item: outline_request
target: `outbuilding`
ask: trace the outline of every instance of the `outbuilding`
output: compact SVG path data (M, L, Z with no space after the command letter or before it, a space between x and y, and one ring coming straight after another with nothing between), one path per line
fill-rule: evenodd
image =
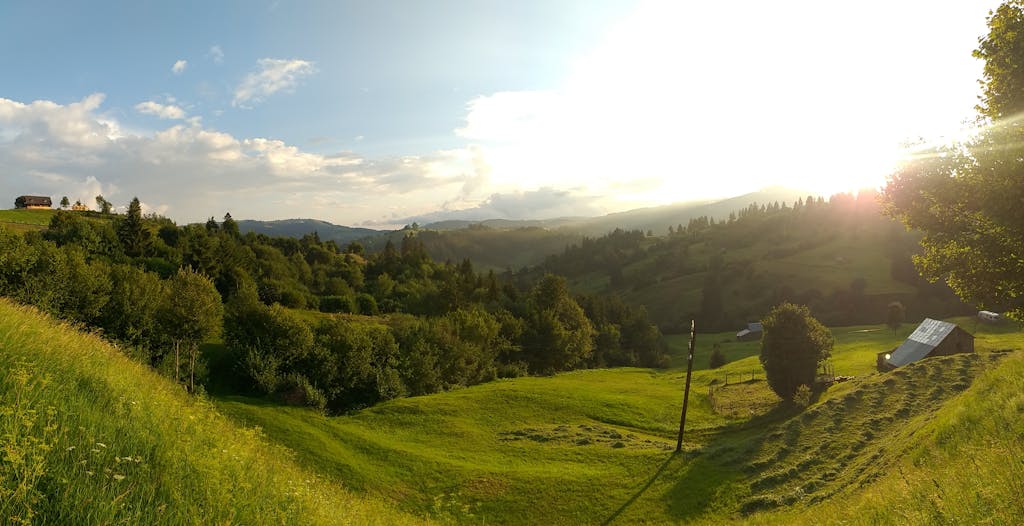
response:
M763 325L759 322L748 323L747 328L746 328L736 333L736 337L737 341L753 341L761 339L763 331Z
M902 344L892 351L877 354L877 365L880 370L889 370L909 364L926 357L948 355L974 352L974 336L954 324L948 322L926 318Z

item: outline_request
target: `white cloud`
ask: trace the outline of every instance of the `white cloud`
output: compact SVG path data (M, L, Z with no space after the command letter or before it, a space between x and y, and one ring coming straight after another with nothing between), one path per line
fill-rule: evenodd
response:
M307 152L279 140L267 138L241 138L203 126L200 121L176 124L149 134L125 131L99 108L104 96L96 93L70 105L40 100L28 104L0 98L0 163L6 175L0 178L0 195L38 194L72 198L92 207L95 195L101 194L120 207L136 195L147 204L146 209L166 213L178 221L197 221L229 211L236 217L275 218L310 216L350 225L385 213L403 217L432 210L477 177L473 151L459 149L420 156L371 160L352 153L329 155ZM149 100L138 108L156 115L178 113L164 105Z
M245 107L262 102L268 97L280 91L288 92L294 89L300 80L316 72L314 64L308 61L295 59L291 60L263 58L258 60L258 70L247 75L235 89L232 105L238 107Z
M146 101L136 105L135 110L140 113L156 116L161 119L170 119L175 120L184 119L186 115L185 111L181 108L172 104L165 105L152 101Z
M187 60L182 59L176 61L172 66L171 70L174 74L179 75L184 72L188 64Z
M219 45L212 45L207 54L207 55L214 63L219 64L223 63L225 55L222 49Z

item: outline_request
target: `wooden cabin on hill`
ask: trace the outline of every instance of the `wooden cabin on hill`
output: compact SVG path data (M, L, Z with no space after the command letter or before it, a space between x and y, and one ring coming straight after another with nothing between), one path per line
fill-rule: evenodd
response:
M884 371L891 370L930 356L940 356L974 352L974 336L952 323L926 318L904 342L894 350L878 353L876 363L879 370Z
M747 328L746 328L736 333L736 337L737 341L755 341L761 339L763 332L763 325L759 322L748 323Z
M16 198L15 203L15 207L21 209L48 209L52 208L52 201L50 197L46 196L32 196L24 195Z

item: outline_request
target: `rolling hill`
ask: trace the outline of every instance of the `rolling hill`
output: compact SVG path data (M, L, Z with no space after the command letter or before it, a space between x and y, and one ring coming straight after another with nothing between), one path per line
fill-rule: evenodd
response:
M316 232L323 241L332 240L342 247L353 241L359 240L367 237L379 235L382 231L377 230L336 225L325 221L313 219L288 219L271 221L251 220L237 220L240 232L244 233L253 232L259 234L264 234L272 237L276 236L300 238L305 235Z
M415 518L399 514L379 502L356 496L340 488L340 480L330 481L296 465L290 452L267 441L259 432L232 424L205 399L189 396L178 386L144 366L135 363L95 335L84 333L25 307L0 299L0 449L0 511L4 524L370 524L416 523Z
M1024 480L1024 466L1000 463L996 454L987 454L981 480L956 473L953 465L965 470L981 443L1016 449L1024 435L1017 416L1024 379L1024 354L997 350L1024 346L1024 337L1013 327L978 327L978 354L929 359L891 373L874 373L874 353L900 341L914 327L905 327L899 337L878 326L835 329L837 344L833 361L837 374L855 375L856 379L831 387L804 411L783 407L765 385L756 356L757 342L731 342L728 334L700 335L684 455L672 455L683 377L681 370L618 369L579 371L546 378L525 378L496 382L442 394L393 401L346 416L325 417L303 409L281 407L242 397L219 398L216 406L239 421L260 426L272 438L295 450L300 462L329 478L343 479L353 488L394 502L403 510L457 523L518 524L757 523L832 522L883 523L918 522L934 510L933 476L961 499L974 499L969 507L941 503L944 522L972 522L993 516L1009 523L1017 509L986 509L1016 494L1012 482ZM719 342L732 362L717 371L706 367L711 342ZM898 500L905 489L919 499L906 502ZM1018 409L991 411L1005 402ZM987 488L975 498L969 488ZM678 356L683 338L673 340Z

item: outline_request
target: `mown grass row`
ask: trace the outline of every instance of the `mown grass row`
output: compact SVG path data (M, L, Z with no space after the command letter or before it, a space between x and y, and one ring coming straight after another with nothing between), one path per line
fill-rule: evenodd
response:
M351 495L337 483L298 467L287 449L269 443L260 433L240 427L218 413L209 402L189 396L179 387L127 358L101 339L59 323L34 310L0 300L0 522L18 524L391 524L416 522L380 503Z

